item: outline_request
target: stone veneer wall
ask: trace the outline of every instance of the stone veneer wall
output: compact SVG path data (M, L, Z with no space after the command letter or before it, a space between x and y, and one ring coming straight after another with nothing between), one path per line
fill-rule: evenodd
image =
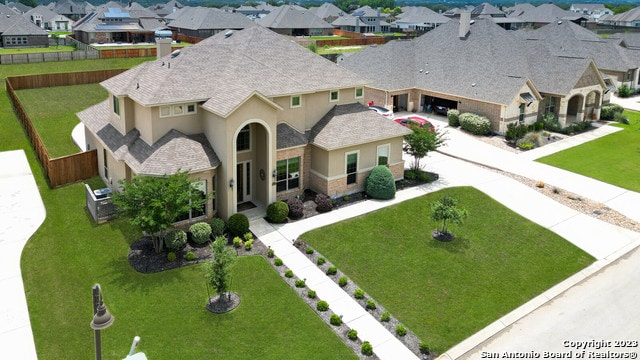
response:
M311 150L310 146L306 146L302 147L292 148L277 151L276 157L276 161L300 157L300 168L301 172L300 177L299 188L276 193L276 201L285 200L293 197L302 194L305 189L309 187L310 172L311 164L310 160L311 158ZM271 174L267 175L271 177ZM274 182L274 188L275 186L275 180Z

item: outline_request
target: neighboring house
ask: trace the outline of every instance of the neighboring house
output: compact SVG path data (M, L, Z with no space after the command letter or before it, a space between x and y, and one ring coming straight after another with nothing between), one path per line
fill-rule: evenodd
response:
M60 15L63 15L70 19L76 21L87 15L92 12L96 8L88 2L82 2L76 3L71 0L63 0L56 3L50 3L49 6L51 6L51 10Z
M519 3L512 7L508 8L503 8L503 11L509 16L513 17L517 17L521 15L525 12L529 11L535 8L536 7L529 3Z
M635 28L640 27L640 6L619 14L613 15L608 15L601 17L599 23L605 25L620 27L633 27Z
M7 48L43 47L48 47L49 44L48 33L8 7L4 5L0 4L0 43L2 47Z
M109 94L108 99L77 114L85 127L88 148L97 149L100 177L114 190L118 190L118 180L130 180L137 175L157 176L182 170L189 172L197 188L215 193L215 198L207 204L205 214L191 214L190 220L218 215L224 220L250 203L257 205L263 217L265 206L277 200L299 196L306 188L335 197L363 190L366 177L375 165L387 164L397 180L403 177L402 141L409 130L371 111L363 104L365 79L311 52L285 37L259 25L244 30L217 34L181 51L140 65L101 83ZM158 39L158 47L168 47L171 43Z
M19 2L8 2L10 3L6 3L5 5L18 13L23 14L32 9L32 7L25 5Z
M295 36L312 36L333 35L333 26L315 15L315 13L309 10L299 10L287 4L276 9L265 16L256 20L256 23L282 35Z
M178 34L199 38L206 38L216 34L222 31L233 30L239 30L256 25L252 21L242 14L226 12L215 8L191 7L186 7L175 12L175 18L169 20L167 26Z
M171 0L164 4L157 4L154 6L149 7L149 9L155 13L157 15L164 18L166 16L173 13L178 10L183 8L185 6L179 2L175 0Z
M395 22L391 25L404 31L409 31L424 32L429 31L447 22L451 21L451 19L447 17L432 11L431 13L423 12L425 13L415 13L402 16L397 18Z
M84 43L111 43L122 42L127 43L148 42L153 41L154 37L155 31L159 30L166 29L166 26L156 14L136 3L131 3L128 7L123 7L118 3L112 1L99 7L75 23L73 31L74 37L77 40Z
M471 10L471 15L472 19L477 18L485 18L490 19L500 26L508 30L515 30L522 27L523 21L515 17L508 17L506 13L492 5L487 3L482 3Z
M44 5L39 5L39 6L24 13L23 16L36 25L45 30L62 31L71 31L73 21L65 16L57 14Z
M460 21L451 21L411 41L392 41L382 46L366 48L346 58L338 64L363 76L369 77L373 82L365 90L365 101L373 101L377 104L407 109L411 111L427 111L431 106L440 105L485 116L490 120L493 131L504 134L509 123L517 122L530 124L541 119L545 113L553 113L562 125L584 120L593 112L598 117L606 85L593 60L564 57L549 53L545 47L526 44L511 31L507 31L488 19L476 19L471 22L469 13L463 13Z
M235 12L246 16L250 19L253 20L264 17L272 11L275 7L266 4L262 6L253 7L255 6L242 5L236 9L235 8Z
M337 7L332 3L324 3L318 7L312 7L308 9L311 11L317 16L328 23L332 23L336 19L341 16L345 15L343 11Z
M589 30L569 21L558 21L544 26L534 31L519 31L514 33L528 45L535 48L546 47L548 52L554 56L589 59L593 59L599 70L610 82L613 90L624 83L634 91L640 90L640 54L636 51L619 46L601 37ZM605 102L609 98L610 92L605 98Z
M368 6L365 6L355 10L351 14L342 16L332 22L332 26L337 29L354 32L363 33L386 33L390 32L390 24L386 21L388 14L381 13L380 9L375 10Z
M640 50L640 33L617 33L610 35L606 40L622 47L632 50Z
M600 4L592 3L586 4L572 4L569 10L578 13L589 16L590 20L597 21L603 16L608 15L613 15L613 11L605 7L604 4Z
M585 15L579 14L571 11L565 10L552 3L546 3L529 9L524 11L518 15L512 15L522 20L523 26L537 28L559 20L571 21L582 26L588 21L589 17Z

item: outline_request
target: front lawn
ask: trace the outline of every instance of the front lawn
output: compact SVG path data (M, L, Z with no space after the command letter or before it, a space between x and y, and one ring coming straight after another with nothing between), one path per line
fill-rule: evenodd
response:
M486 195L469 186L442 190L362 216L305 233L300 237L316 249L437 352L441 353L594 261L592 257L552 232L516 214ZM459 199L459 206L469 210L469 217L463 226L454 226L450 228L457 238L451 242L440 242L433 239L430 232L438 226L429 219L430 204L446 194Z
M600 138L536 160L546 164L580 174L633 191L640 192L640 169L638 165L640 161L640 112L624 111L630 121L630 125L618 124L613 125L624 128L624 130Z
M53 158L74 154L81 151L72 140L71 133L74 127L80 122L75 114L108 98L108 92L98 84L81 85L20 90L16 92L45 145L49 154Z

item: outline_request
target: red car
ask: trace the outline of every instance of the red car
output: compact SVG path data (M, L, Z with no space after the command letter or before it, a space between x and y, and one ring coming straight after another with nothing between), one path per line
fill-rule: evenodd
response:
M395 122L408 127L418 126L422 128L428 128L431 132L435 132L435 127L426 119L420 116L414 115L408 115L410 116L405 116L394 119Z

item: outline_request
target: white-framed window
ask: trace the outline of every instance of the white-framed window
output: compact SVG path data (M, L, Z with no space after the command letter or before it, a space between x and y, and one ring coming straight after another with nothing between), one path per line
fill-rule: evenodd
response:
M175 116L179 116L187 114L193 114L197 113L197 107L195 103L188 104L178 104L170 106L171 105L159 106L159 114L161 118Z
M250 134L250 125L245 125L238 134L236 142L236 150L239 151L247 151L251 149Z
M356 99L363 98L364 93L363 88L359 87L361 88L355 88L355 97Z
M330 92L330 97L329 101L332 102L340 101L339 100L339 91L337 90L333 90L331 91Z
M383 165L388 166L389 162L390 146L390 144L385 144L383 145L379 145L377 148L377 165Z
M291 96L290 105L291 108L297 108L302 106L301 103L301 96L299 95L293 95L295 96Z
M345 170L347 177L347 184L353 184L357 183L358 159L358 152L345 153L345 157L346 168Z
M116 115L120 116L120 105L119 100L117 96L113 95L112 97L113 101L113 110Z
M552 113L555 114L555 100L552 96L548 96L548 97L544 99L544 114Z
M277 161L276 166L277 173L276 180L276 191L279 192L300 188L300 157L293 158Z

